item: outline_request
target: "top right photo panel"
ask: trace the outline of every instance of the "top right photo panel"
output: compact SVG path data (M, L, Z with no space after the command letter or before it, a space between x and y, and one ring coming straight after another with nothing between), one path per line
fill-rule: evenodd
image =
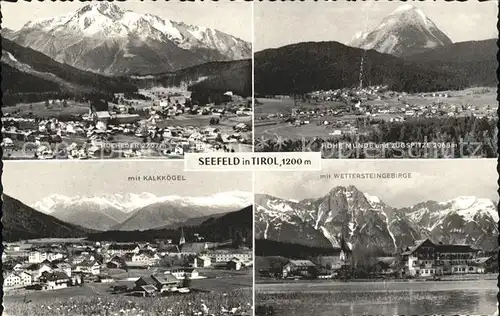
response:
M498 1L440 2L407 4L399 2L372 2L311 2L303 3L255 2L254 7L254 26L255 152L321 152L324 159L451 158L497 158L497 84L497 25Z

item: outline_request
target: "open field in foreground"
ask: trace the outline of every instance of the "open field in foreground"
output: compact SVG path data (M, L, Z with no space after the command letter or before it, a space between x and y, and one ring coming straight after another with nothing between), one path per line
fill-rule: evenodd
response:
M8 298L4 298L4 316L10 316L107 316L115 315L126 316L139 316L190 315L208 308L208 312L218 316L229 315L229 311L236 309L238 315L251 315L252 290L248 289L235 291L228 293L195 293L164 297L132 297L120 295L108 296L85 296L65 298L52 296L43 301L30 302L12 301Z
M121 277L127 280L110 283L87 283L80 287L71 287L64 289L52 291L9 291L4 298L5 316L42 316L46 315L63 316L69 315L73 316L130 315L152 316L175 315L193 315L193 312L201 310L201 304L205 304L214 315L227 315L221 311L240 307L244 315L246 311L251 314L250 306L252 301L252 270L238 271L227 271L208 269L200 269L200 274L207 277L206 279L192 280L190 285L194 293L164 297L135 297L111 293L110 286L115 285L125 285L130 288L135 284L132 280L144 275L149 275L153 272L146 269L133 269L129 273L115 269L111 274L116 278Z

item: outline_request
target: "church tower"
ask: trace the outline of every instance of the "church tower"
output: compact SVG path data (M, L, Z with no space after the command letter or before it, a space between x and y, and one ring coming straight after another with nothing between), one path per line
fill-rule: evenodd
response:
M183 228L181 228L181 236L179 242L179 246L180 246L186 243L185 237L184 235Z

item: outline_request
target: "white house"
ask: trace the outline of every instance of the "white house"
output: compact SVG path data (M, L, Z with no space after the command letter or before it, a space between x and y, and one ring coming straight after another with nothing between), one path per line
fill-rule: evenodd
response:
M17 273L17 276L21 279L21 283L23 286L27 286L32 284L32 276L28 273L24 271L22 272Z
M52 261L57 260L63 259L64 255L60 252L55 251L42 251L34 250L29 253L28 260L29 263L40 263L46 260Z
M11 245L7 248L10 248L8 249L15 252L19 252L21 248L19 245Z
M113 244L108 247L108 253L111 255L122 255L128 253L139 253L140 249L139 245L133 244Z
M43 263L41 264L34 264L26 268L27 272L31 274L32 276L33 281L37 281L44 272L52 272L53 270L53 268L47 264Z
M25 267L26 266L20 263L18 263L13 267L13 271L18 272L23 271Z
M219 263L226 263L233 259L237 259L241 261L245 261L252 260L252 255L251 253L247 253L241 252L243 253L225 252L213 252L208 254L208 255L214 262Z
M152 251L148 250L141 250L140 252L131 256L131 261L135 263L153 264L154 263L160 260L160 258L157 254Z
M91 262L83 262L76 265L74 267L71 271L95 275L99 275L100 273L100 265L95 261Z
M195 258L194 259L193 267L197 268L198 267L210 267L211 265L211 261L210 257L206 256L199 256Z
M4 278L4 287L18 287L22 286L22 280L20 276L16 274L12 273L11 273Z
M165 272L165 274L171 274L180 280L184 279L186 276L190 279L196 279L200 278L198 270L197 270L193 268L184 268L182 269L178 269L170 271Z
M34 250L36 251L30 251L28 258L28 262L31 263L40 263L47 259L47 253Z
M49 290L54 290L58 289L67 288L70 281L70 277L68 277L65 273L56 271L57 272L49 273L45 273L40 277L40 281L42 284L44 289Z

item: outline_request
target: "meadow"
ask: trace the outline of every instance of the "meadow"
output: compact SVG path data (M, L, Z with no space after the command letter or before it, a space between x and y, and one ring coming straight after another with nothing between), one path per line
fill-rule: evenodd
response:
M54 295L46 300L34 301L12 301L7 298L4 299L4 316L10 316L109 316L113 315L126 316L158 316L173 315L177 316L184 315L212 315L216 316L233 315L252 315L252 293L251 289L226 292L194 293L162 297L134 297L121 295L105 296L84 296L64 298Z
M15 106L3 107L2 110L4 114L15 114L16 117L35 117L40 119L49 118L62 118L66 119L73 116L78 116L86 114L89 112L89 105L81 102L75 102L70 99L67 103L68 107L63 107L62 104L57 104L51 105L50 108L46 108L45 102L39 102L28 104L19 104Z

